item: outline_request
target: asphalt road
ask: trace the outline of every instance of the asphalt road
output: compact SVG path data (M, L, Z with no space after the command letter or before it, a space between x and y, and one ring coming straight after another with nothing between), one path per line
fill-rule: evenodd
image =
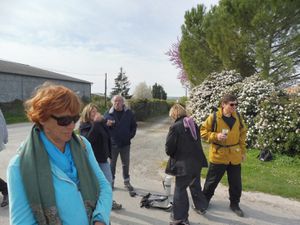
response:
M197 214L191 209L189 218L192 225L223 225L227 224L238 225L300 225L300 202L275 196L260 193L244 192L241 199L241 207L244 211L245 217L241 218L232 213L229 208L228 192L226 187L219 185L206 215L202 216ZM131 180L132 184L140 195L148 193L164 193L162 182L164 177L162 163L167 157L164 152L164 145L167 132L171 122L168 118L159 118L152 121L140 123L138 129L136 136L132 141L131 152ZM122 171L120 162L118 162L117 171L116 187L114 193L114 199L118 202L122 203L124 209L112 212L111 217L112 225L167 225L170 219L170 213L157 209L151 209L139 208L141 196L130 197L129 193L125 190L121 176ZM25 138L32 126L28 124L9 125L9 143L6 150L0 153L0 176L6 180L6 170L9 160L15 153L19 145ZM0 225L9 225L9 216L8 207L0 208ZM172 189L174 188L174 184L172 184Z

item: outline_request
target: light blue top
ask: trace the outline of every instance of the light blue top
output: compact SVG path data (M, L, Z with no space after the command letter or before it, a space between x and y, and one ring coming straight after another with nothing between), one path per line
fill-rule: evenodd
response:
M79 184L79 181L76 167L71 153L70 144L66 142L64 152L62 152L48 139L43 131L42 130L39 134L41 139L45 146L47 146L46 150L48 153L49 159L71 179L74 183Z
M63 225L89 225L88 219L81 194L77 187L76 183L70 179L51 159L50 161L51 169L56 202L59 215ZM9 194L10 225L29 225L38 224L35 220L27 199L24 188L20 171L20 158L17 154L9 163L7 174ZM90 143L83 137L82 138L86 146L89 161L91 166L95 173L100 185L100 193L96 208L93 213L93 221L99 221L107 225L109 225L110 215L112 203L112 191L111 186L106 179L97 162L93 153ZM47 143L44 147L48 148Z

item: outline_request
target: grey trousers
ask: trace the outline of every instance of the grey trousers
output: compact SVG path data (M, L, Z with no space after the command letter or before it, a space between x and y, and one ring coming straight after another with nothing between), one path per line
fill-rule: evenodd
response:
M118 157L120 154L122 165L122 169L124 182L128 182L130 179L129 171L130 157L130 145L125 146L123 147L119 147L115 145L112 145L111 160L110 164L113 180L114 182L115 178L116 166Z

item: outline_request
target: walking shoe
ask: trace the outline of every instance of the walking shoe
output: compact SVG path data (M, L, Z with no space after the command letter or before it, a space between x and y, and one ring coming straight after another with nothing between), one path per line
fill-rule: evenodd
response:
M8 205L9 203L8 195L3 195L3 200L1 204L1 207L4 207Z
M129 181L125 181L124 184L124 185L127 189L128 190L131 197L133 197L137 195L137 194L133 187L130 183Z
M114 199L112 205L112 210L118 210L122 209L122 204L117 203Z
M230 204L230 208L236 215L240 217L244 217L244 213L243 212L240 208L238 204Z
M128 190L130 192L134 191L134 189L132 185L131 185L129 181L125 181L127 182L124 182L124 185Z
M206 214L206 209L203 208L199 209L198 209L194 207L196 206L192 205L192 209L197 213L200 215L202 215Z
M189 221L188 220L187 218L186 220L182 221L184 220L174 220L169 223L169 225L190 225Z

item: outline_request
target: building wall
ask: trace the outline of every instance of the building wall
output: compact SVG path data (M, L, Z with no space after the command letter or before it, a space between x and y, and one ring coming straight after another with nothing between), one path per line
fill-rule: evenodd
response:
M46 81L50 81L56 84L64 85L69 88L75 92L81 97L90 98L91 94L91 84L87 83L74 82L70 81L57 80L49 79L19 75L15 75L0 73L0 102L4 103L5 102L10 102L18 99L23 101L29 98L36 87L42 84Z

